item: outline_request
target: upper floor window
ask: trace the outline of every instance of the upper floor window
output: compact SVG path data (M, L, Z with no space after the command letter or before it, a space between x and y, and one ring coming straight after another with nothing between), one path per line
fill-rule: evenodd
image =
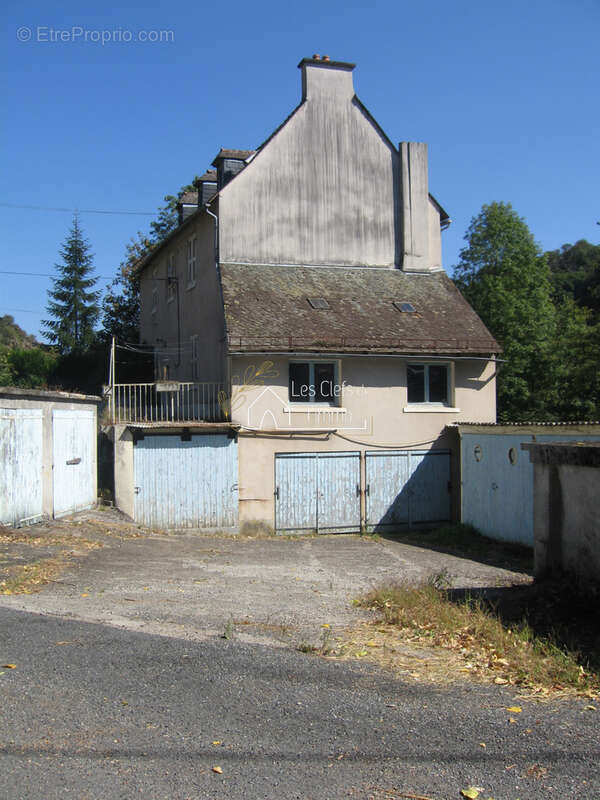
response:
M407 367L407 399L409 404L423 403L438 404L449 404L449 366L445 364L409 363Z
M167 301L169 302L173 300L175 296L176 288L175 256L172 252L167 259L167 274L166 289Z
M152 294L151 313L154 318L158 312L159 298L159 291L156 281L152 289ZM158 276L158 271L156 267L153 270L152 276L156 279Z
M337 403L340 392L336 380L337 371L335 362L289 362L289 401L299 403L326 403L332 405Z
M187 241L187 266L188 270L187 279L187 283L188 287L194 286L196 281L196 248L197 242L196 237L193 237Z
M199 339L198 335L191 335L191 362L192 380L198 380L199 374Z

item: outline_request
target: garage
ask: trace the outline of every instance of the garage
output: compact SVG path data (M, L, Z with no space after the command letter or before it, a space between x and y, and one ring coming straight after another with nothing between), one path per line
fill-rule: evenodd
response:
M383 451L365 452L365 462L366 526L369 531L397 527L410 527L417 525L433 524L451 520L450 452L446 450L414 451L399 451Z
M146 526L167 529L190 528L230 528L238 525L238 463L237 440L227 434L173 435L138 435L134 439L133 463L134 477L134 520Z
M280 453L275 455L275 528L277 532L313 532L321 533L359 531L361 522L360 503L360 452L314 452L310 453Z

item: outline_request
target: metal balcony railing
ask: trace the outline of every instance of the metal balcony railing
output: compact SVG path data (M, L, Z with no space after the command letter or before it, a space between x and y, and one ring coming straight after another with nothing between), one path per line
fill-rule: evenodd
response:
M148 383L114 384L109 392L109 412L112 423L156 423L217 422L226 421L227 405L223 384L206 382L200 383L192 382L164 381Z

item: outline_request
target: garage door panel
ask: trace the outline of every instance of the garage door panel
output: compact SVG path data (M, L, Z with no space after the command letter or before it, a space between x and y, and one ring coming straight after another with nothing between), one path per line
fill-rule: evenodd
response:
M43 514L42 481L42 448L43 444L42 424L42 411L38 409L0 409L0 523L10 525L28 524L40 520Z
M238 495L237 488L238 474L237 443L224 434L192 436L190 441L182 441L179 435L147 436L136 442L134 452L135 498L135 520L150 527L173 528L206 527L235 527L238 522Z
M445 521L450 519L450 494L449 490L450 470L450 457L448 453L442 452L432 452L430 453L417 453L412 456L411 495L410 499L411 523L420 523Z
M280 530L305 532L314 530L317 510L317 498L316 494L317 478L317 462L314 454L282 454L276 456L276 492L275 496L276 516L276 529Z
M54 516L57 517L80 510L93 507L97 501L96 424L95 412L81 409L77 410L55 409L53 415L53 492Z
M367 454L366 460L367 510L367 524L391 526L407 524L409 520L409 507L406 489L410 475L410 464L408 452L377 452Z
M449 486L450 476L450 455L448 451L377 451L366 453L366 479L367 483L366 514L367 526L370 531L381 527L388 528L440 522L449 520L451 511Z
M360 530L360 455L355 453L348 454L319 454L317 461L318 471L318 530Z
M275 454L275 530L291 532L360 530L360 493L356 491L360 484L360 453L314 453Z

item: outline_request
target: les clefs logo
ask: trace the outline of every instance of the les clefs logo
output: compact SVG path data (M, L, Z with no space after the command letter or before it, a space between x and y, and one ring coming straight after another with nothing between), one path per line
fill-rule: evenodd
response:
M280 373L275 369L273 361L263 361L257 368L254 364L249 364L242 376L232 376L232 384L238 385L237 394L234 402L226 391L221 390L218 395L218 404L226 420L230 420L232 412L236 411L244 405L245 400L244 393L257 386L263 386L266 379L277 378Z

